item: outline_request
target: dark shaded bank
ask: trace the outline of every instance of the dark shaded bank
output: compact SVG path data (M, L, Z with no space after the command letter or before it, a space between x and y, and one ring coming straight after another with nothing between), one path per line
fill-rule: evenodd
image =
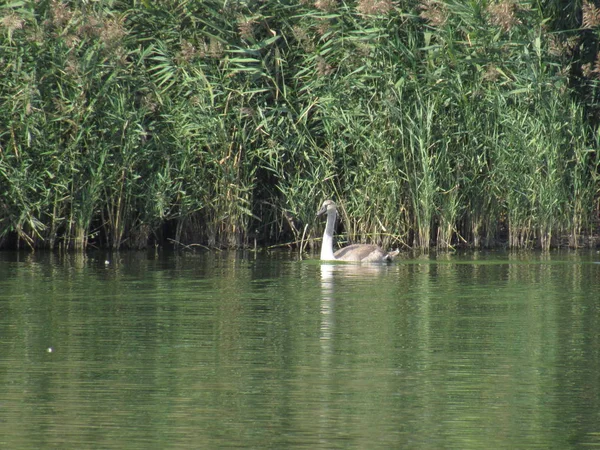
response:
M600 204L597 89L600 72L597 50L600 10L589 2L496 2L363 0L347 2L328 0L292 2L149 1L101 1L89 3L29 0L0 5L0 248L143 248L156 245L191 244L228 248L296 242L318 238L322 228L313 215L324 198L333 198L340 204L340 229L351 242L376 242L386 247L437 248L506 246L517 248L596 245Z

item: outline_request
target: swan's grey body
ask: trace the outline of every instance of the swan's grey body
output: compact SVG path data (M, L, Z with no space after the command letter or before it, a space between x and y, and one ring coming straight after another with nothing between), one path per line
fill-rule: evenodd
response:
M322 243L321 254L320 259L326 261L338 260L343 261L368 262L390 262L398 253L398 251L387 253L377 245L363 244L354 244L343 248L333 253L333 239L334 227L337 214L337 208L335 203L331 200L326 200L316 215L327 214L327 221Z

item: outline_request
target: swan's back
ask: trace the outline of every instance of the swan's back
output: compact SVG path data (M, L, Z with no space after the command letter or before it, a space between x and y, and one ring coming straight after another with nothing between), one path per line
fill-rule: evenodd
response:
M391 261L394 256L396 256L397 252L388 253L384 251L376 245L364 244L353 244L339 250L334 253L336 260L345 261L379 262Z

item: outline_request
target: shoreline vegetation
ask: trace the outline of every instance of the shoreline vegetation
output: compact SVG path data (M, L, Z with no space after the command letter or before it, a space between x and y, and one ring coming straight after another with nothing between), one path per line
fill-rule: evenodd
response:
M437 249L506 246L514 249L595 246L599 243L600 52L600 10L590 1L357 0L243 1L100 1L17 0L0 5L0 248L138 249L156 245L196 245L225 248L277 245L316 245L324 225L314 215L325 198L334 198L340 206L340 229L349 242L374 242L386 248Z

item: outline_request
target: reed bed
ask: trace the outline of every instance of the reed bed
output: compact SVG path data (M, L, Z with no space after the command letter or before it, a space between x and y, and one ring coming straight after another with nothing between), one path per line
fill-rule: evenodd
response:
M103 1L77 4L54 0L45 2L16 1L0 7L0 61L4 70L0 87L0 247L83 249L91 247L139 248L171 242L223 247L307 241L316 246L321 226L313 215L324 198L335 198L340 205L342 238L352 242L377 242L385 246L423 249L507 245L514 248L593 245L598 232L598 83L600 67L594 47L600 28L600 14L590 2L497 2L361 0L357 1L253 2L187 1L155 3Z

